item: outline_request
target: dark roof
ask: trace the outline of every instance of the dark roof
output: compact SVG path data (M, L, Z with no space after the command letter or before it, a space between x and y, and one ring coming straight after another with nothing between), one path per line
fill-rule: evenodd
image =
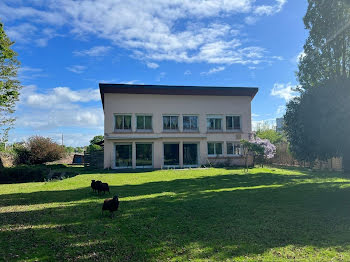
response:
M249 96L253 99L257 92L258 92L258 88L246 87L227 87L205 86L180 86L158 85L146 85L124 84L114 84L100 83L99 85L102 102L104 105L104 94L107 93L139 94L150 94L173 95L195 95L218 96Z

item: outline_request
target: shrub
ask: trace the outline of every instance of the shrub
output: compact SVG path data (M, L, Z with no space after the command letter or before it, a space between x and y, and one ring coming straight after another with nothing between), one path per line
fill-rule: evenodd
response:
M44 166L32 166L22 165L20 166L8 168L0 168L0 183L9 183L30 182L41 182L45 180L49 172L48 168Z
M59 145L51 140L50 138L47 138L39 136L34 136L28 139L28 148L30 152L30 163L33 164L42 164L42 163L55 161L60 159L64 156L65 152L64 147Z
M28 147L24 144L14 144L13 147L13 151L15 155L15 162L17 165L24 164L30 164L30 152Z

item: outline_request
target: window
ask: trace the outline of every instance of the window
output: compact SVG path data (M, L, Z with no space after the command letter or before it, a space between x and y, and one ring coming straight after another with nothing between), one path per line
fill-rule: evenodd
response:
M222 155L222 143L208 143L208 155Z
M222 130L222 118L220 117L208 117L207 120L207 126L208 130L212 130L210 131L217 130L215 131L219 130Z
M226 116L226 129L229 130L239 130L241 129L241 125L240 116Z
M227 143L227 154L230 155L234 155L238 156L242 155L241 146L239 143L233 143L229 142L231 143Z
M183 116L183 130L186 131L193 131L198 130L198 117L196 116Z
M166 130L178 130L178 116L163 116L163 129Z
M128 168L132 167L132 145L130 144L118 144L115 146L116 154L116 167L123 168Z
M152 144L141 144L137 143L136 146L136 166L139 167L151 167L152 165Z
M120 130L131 130L131 115L115 115L115 129Z
M152 130L152 116L142 115L138 115L137 118L136 122L137 124L137 130Z
M179 164L179 144L170 144L166 143L168 144L164 144L164 165L167 166L178 166Z

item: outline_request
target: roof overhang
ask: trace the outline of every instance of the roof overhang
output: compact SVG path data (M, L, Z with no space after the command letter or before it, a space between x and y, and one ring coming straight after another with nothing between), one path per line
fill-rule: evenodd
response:
M213 96L249 96L252 100L258 92L258 88L254 87L227 87L205 86L180 86L158 85L146 85L124 84L114 84L100 83L99 85L102 103L104 107L104 94L107 93L132 94L139 94L178 95L190 95Z

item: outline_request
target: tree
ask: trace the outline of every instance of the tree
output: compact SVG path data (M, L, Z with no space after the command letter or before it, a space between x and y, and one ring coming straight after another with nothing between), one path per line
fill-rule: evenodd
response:
M65 152L65 150L63 146L59 145L51 140L50 138L47 138L39 136L34 136L30 138L29 139L27 145L28 148L30 153L30 157L29 159L31 164L41 164L47 162L55 161L60 159L64 156Z
M271 143L275 145L282 142L285 142L286 140L285 136L282 134L273 129L258 129L256 133L256 136L262 139L268 139Z
M253 165L255 164L256 160L257 160L259 164L264 165L268 159L272 159L274 156L276 151L276 147L267 139L260 139L259 137L255 137L255 138L249 141L245 140L240 141L243 148L243 154L245 157L245 164L247 169L248 167L248 157L251 156L253 157Z
M285 123L285 131L294 157L300 161L314 162L316 160L325 160L331 157L343 156L346 170L350 170L350 161L345 160L350 158L350 148L347 141L349 140L344 134L350 131L348 126L349 116L346 111L349 107L346 100L349 96L350 58L350 0L332 0L328 1L308 0L308 9L304 19L305 28L310 32L304 47L304 54L299 61L297 77L300 84L298 90L301 95L288 103L286 113L284 117Z
M93 145L103 141L104 140L104 136L102 135L97 135L99 136L94 136L92 140L90 140L90 145Z
M27 142L13 144L13 149L16 154L16 160L17 164L41 164L58 160L62 158L65 154L65 150L64 146L59 145L51 140L50 138L46 138L41 136L31 136Z
M91 141L90 139L90 144L87 148L87 152L97 151L102 150L102 148L98 143L102 142L104 140L104 136L102 135L97 135L99 136L95 136Z
M10 41L4 30L3 23L0 22L0 142L6 142L7 140L8 132L13 125L15 118L11 116L15 110L15 104L18 100L19 94L21 87L20 83L17 79L17 74L19 66L19 63L17 59L17 53L12 50L11 46L15 43Z
M325 1L313 0L308 0L308 7L307 12L304 18L305 29L309 30L309 35L304 46L304 53L301 57L298 68L297 76L300 84L300 91L304 91L312 87L316 87L323 82L332 78L346 77L350 77L350 1L346 0L329 0Z
M344 168L350 171L350 141L348 137L350 133L350 78L344 79L337 79L325 81L324 83L310 89L292 102L288 104L285 119L285 131L290 142L290 148L296 158L300 161L305 161L312 162L317 159L322 160L326 160L332 157L344 156Z

